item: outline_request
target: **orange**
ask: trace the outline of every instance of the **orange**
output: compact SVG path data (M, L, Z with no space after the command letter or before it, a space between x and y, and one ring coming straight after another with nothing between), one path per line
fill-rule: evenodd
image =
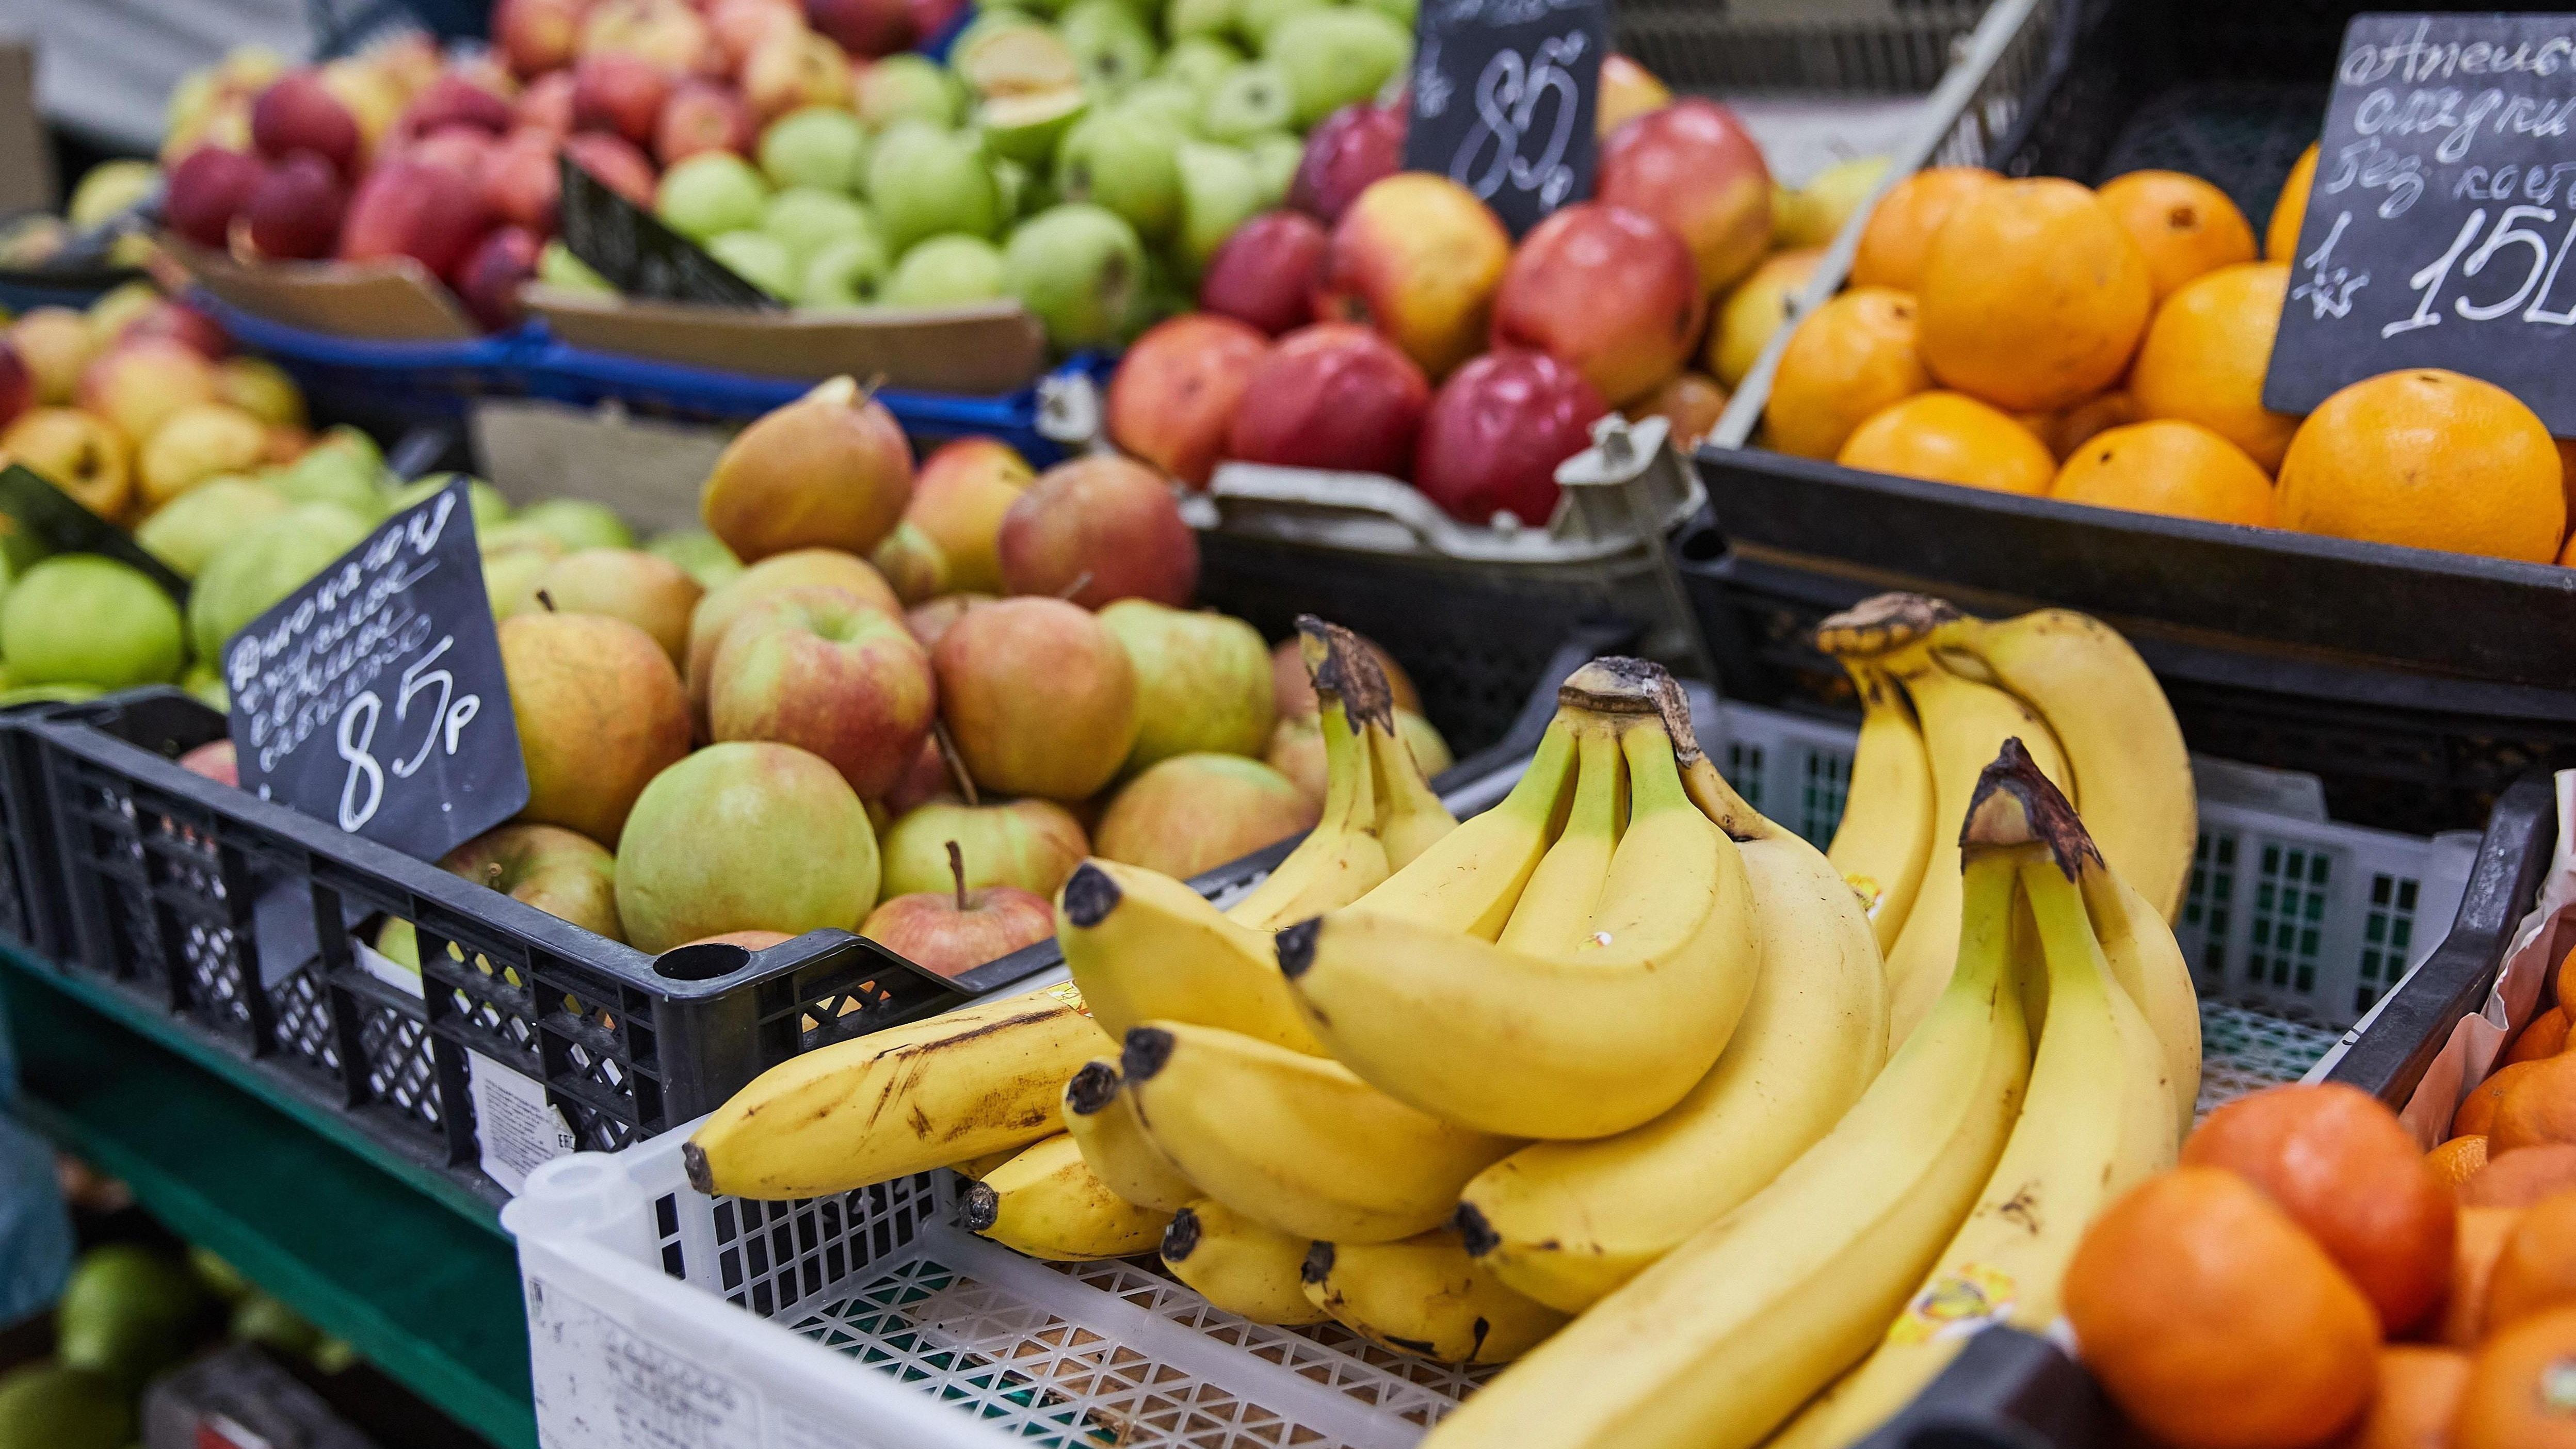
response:
M1941 383L2014 410L2059 409L2110 387L2127 368L2152 313L2152 290L2144 255L2108 209L2085 187L2064 179L2038 178L1997 183L1978 190L1961 201L1934 238L1922 272L1919 347L1926 366Z
M1851 284L1887 286L1909 291L1917 290L1931 240L1961 200L2003 179L1990 169L1967 167L1934 167L1915 173L1892 186L1871 213L1860 238L1850 272Z
M2487 1160L2488 1139L2482 1135L2456 1136L2433 1149L2426 1157L2427 1163L2446 1184L2455 1190L2484 1166Z
M2267 261L2288 262L2293 260L2319 157L2319 144L2311 142L2295 162L2277 198L2266 228L2264 256Z
M1739 385L1775 332L1786 323L1792 298L1806 286L1823 254L1823 248L1805 248L1774 253L1762 261L1720 301L1715 312L1703 356L1707 371L1729 390Z
M2566 1048L2571 1022L2562 1005L2539 1014L2519 1032L2503 1061L2507 1064L2546 1059L2557 1055Z
M2361 1418L2376 1388L2380 1339L2371 1305L2312 1240L2264 1195L2230 1171L2185 1166L2148 1180L2113 1203L2089 1228L2063 1274L2062 1299L2085 1360L2123 1411L2157 1441L2178 1449L2273 1449L2317 1444Z
M1874 414L1853 431L1835 459L1845 466L2019 494L2046 493L2056 467L2048 450L2021 422L1965 394L1935 391L1902 400Z
M2576 532L2572 532L2557 561L2560 566L2565 567L2576 568Z
M2140 417L2134 395L2126 389L2115 389L2080 402L2057 414L2050 441L2053 451L2062 462L2093 437L2107 430L2139 421Z
M2154 300L2160 302L2185 283L2218 267L2255 261L2255 237L2243 214L2223 191L2201 178L2174 171L2144 170L2120 175L2098 189L2096 195L2137 242L2147 262Z
M2484 1324L2488 1333L2533 1313L2576 1304L2576 1192L2559 1192L2525 1210L2507 1238L2490 1276Z
M2524 1319L2492 1337L2476 1352L2452 1433L2453 1449L2576 1449L2576 1308L2564 1308Z
M2544 563L2557 558L2567 516L2556 444L2532 410L2502 387L2457 373L2427 368L2380 374L2338 390L2301 424L2281 465L2279 507L2281 526L2332 536Z
M1855 427L1880 409L1931 386L1917 351L1917 306L1914 297L1892 289L1861 286L1836 295L1799 323L1782 352L1764 411L1772 447L1800 457L1833 458Z
M2448 1294L2434 1334L2441 1343L2460 1348L2473 1348L2484 1334L2488 1296L2495 1267L2523 1211L2517 1207L2464 1207L2458 1214L2455 1255Z
M2471 1369L2470 1355L2451 1349L2412 1345L2390 1345L2379 1352L2376 1394L2365 1420L2343 1444L2341 1449L2444 1449Z
M2168 418L2197 423L2234 442L2268 472L2275 472L2299 424L2297 417L2264 409L2261 394L2289 274L2286 267L2255 264L2220 268L2183 286L2159 308L2142 344L2128 384L2143 418Z
M2576 947L2572 947L2563 957L2554 974L2553 981L2555 999L2562 1004L2576 1001Z
M2500 1066L2469 1092L2456 1110L2450 1129L2452 1135L2487 1135L2503 1093L2536 1063Z
M2576 1143L2576 1056L2558 1055L2531 1064L2531 1070L2501 1093L2488 1134L2492 1151L2499 1155L2521 1148L2552 1143Z
M2049 492L2064 501L2227 523L2268 527L2274 515L2271 478L2238 447L2203 427L2180 421L2160 420L2109 429L2089 439L2066 460Z
M2554 438L2561 462L2562 492L2566 500L2571 523L2576 523L2576 439Z
M2509 1152L2496 1152L2490 1140L2490 1161L2458 1189L2458 1197L2463 1206L2525 1208L2559 1191L2576 1188L2576 1145L2557 1143L2522 1148Z
M2259 1187L2299 1224L2370 1299L2389 1333L2402 1332L2427 1315L2443 1296L2454 1251L2456 1201L2393 1111L2368 1093L2342 1083L2267 1087L2213 1111L2181 1148L2182 1164L2230 1169Z

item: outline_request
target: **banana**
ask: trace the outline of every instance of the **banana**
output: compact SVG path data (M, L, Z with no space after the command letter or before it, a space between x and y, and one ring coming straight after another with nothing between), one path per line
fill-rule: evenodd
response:
M1318 1056L1323 1051L1297 1009L1276 964L1274 936L1221 913L1185 884L1148 869L1093 858L1074 869L1057 897L1057 937L1068 966L1102 1028L1118 1036L1148 1019L1166 1018L1234 1031L1295 1051Z
M1801 1445L1840 1446L1864 1437L1909 1402L1955 1357L1969 1336L1997 1322L2043 1333L2059 1313L2059 1280L2085 1228L2105 1205L2142 1179L2173 1164L2177 1145L2163 1045L2109 970L2077 883L2083 859L2097 854L2069 804L2034 774L1995 797L1974 821L1982 842L2000 846L2044 842L2047 851L2022 865L2020 875L2048 976L2047 1009L2024 1109L1975 1207L1868 1360L1788 1431Z
M949 1164L950 1170L971 1181L981 1179L991 1170L1019 1153L1027 1144L1016 1146L980 1155Z
M1847 784L1845 808L1825 855L1864 901L1879 951L1891 950L1917 895L1933 847L1935 795L1924 740L1906 695L1883 670L1853 659L1845 662L1863 705L1862 722Z
M1528 768L1509 794L1494 807L1458 825L1357 902L1377 914L1401 917L1492 942L1500 934L1536 866L1562 829L1570 806L1576 754L1571 719L1561 713L1544 737Z
M1973 655L1991 670L1997 682L2044 718L2068 757L2074 799L2101 855L2168 923L2179 914L2197 841L2196 795L2188 754L2172 708L2150 669L2123 636L2098 620L2064 609L2047 609L1993 622L1961 617L1934 628L1934 642Z
M1131 1102L1123 1094L1115 1060L1104 1056L1085 1063L1067 1083L1063 1098L1063 1126L1094 1174L1122 1199L1142 1207L1175 1213L1201 1196L1145 1134Z
M1369 740L1378 812L1373 830L1384 846L1391 869L1402 869L1457 827L1458 821L1440 799L1408 743L1396 728L1392 693L1374 651L1346 630L1316 621L1337 646L1341 670L1349 682L1343 688L1352 718ZM1300 618L1301 632L1309 620Z
M1304 1296L1312 1305L1346 1327L1385 1348L1462 1365L1512 1362L1564 1325L1568 1316L1517 1294L1477 1266L1452 1230L1441 1229L1391 1242L1358 1245L1318 1240L1306 1255L1302 1273Z
M2098 854L2085 857L2080 882L2085 903L2112 974L2155 1031L2166 1055L2166 1078L2172 1093L2177 1137L2188 1134L2196 1114L2202 1065L2199 999L2187 963L2164 917Z
M682 1150L687 1178L700 1193L790 1200L842 1192L1030 1143L1060 1129L1058 1096L1067 1077L1100 1049L1103 1039L1075 986L1062 984L858 1037L795 1057L762 1074L709 1116Z
M960 1205L960 1223L970 1231L1032 1257L1056 1261L1081 1261L1128 1256L1153 1249L1168 1225L1172 1214L1131 1203L1120 1197L1088 1167L1077 1142L1060 1133L1037 1142L969 1188Z
M1576 795L1563 831L1534 870L1497 942L1504 949L1542 955L1572 951L1587 935L1625 818L1625 769L1616 730L1605 722L1586 721L1579 727Z
M1217 1307L1254 1322L1281 1326L1325 1322L1330 1315L1307 1299L1300 1275L1311 1240L1283 1232L1204 1197L1179 1210L1166 1229L1161 1244L1161 1262L1181 1281Z
M1354 900L1388 879L1390 866L1384 842L1375 833L1379 810L1372 743L1366 731L1354 728L1345 703L1318 678L1317 692L1327 763L1327 794L1317 824L1262 882L1227 911L1230 918L1250 928L1269 929Z
M1306 1238L1356 1242L1392 1240L1428 1230L1449 1218L1465 1181L1518 1145L1515 1141L1451 1125L1400 1103L1362 1082L1338 1063L1293 1052L1221 1029L1163 1020L1129 1030L1121 1059L1125 1088L1154 1143L1205 1195L1283 1232Z
M1683 779L1698 807L1738 842L1748 877L1764 966L1734 1036L1714 1067L1676 1106L1645 1125L1600 1141L1534 1143L1479 1174L1463 1192L1458 1226L1479 1263L1526 1296L1570 1312L1586 1308L1764 1187L1834 1126L1876 1077L1886 1057L1887 988L1868 919L1837 871L1806 840L1760 815L1729 787L1696 745L1682 694L1669 694L1667 721L1682 746Z
M1567 681L1566 694L1586 696L1598 712L1622 714L1620 742L1629 770L1634 812L1612 860L1588 939L1575 950L1540 957L1371 910L1370 900L1281 932L1278 961L1310 1025L1332 1054L1373 1086L1449 1121L1501 1135L1549 1138L1597 1138L1640 1125L1677 1103L1708 1072L1735 1029L1761 965L1744 866L1737 848L1692 803L1680 779L1672 741L1644 683L1663 671L1634 661L1594 661Z
M2019 853L1981 847L1968 857L1957 966L1934 1009L1836 1128L1766 1187L1600 1302L1467 1401L1424 1439L1425 1449L1526 1449L1746 1449L1867 1352L1969 1210L2003 1148L2027 1078L2031 1057L2020 997L2007 980Z

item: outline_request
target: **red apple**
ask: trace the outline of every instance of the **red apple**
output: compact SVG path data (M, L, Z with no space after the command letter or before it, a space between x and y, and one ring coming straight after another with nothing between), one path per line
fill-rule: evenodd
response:
M907 774L935 718L934 684L929 657L899 619L846 591L824 587L798 587L771 594L749 605L726 632L712 667L708 718L714 740L765 740L795 745L830 761L862 798L879 798Z
M531 231L513 224L493 228L460 265L455 277L455 287L468 310L486 329L500 331L515 325L523 315L518 296L521 285L534 276L541 243Z
M1256 463L1401 475L1410 467L1431 388L1418 367L1388 340L1370 328L1349 323L1321 323L1282 338L1251 380L1230 432L1228 456Z
M1588 446L1590 424L1608 411L1603 401L1579 372L1543 352L1503 351L1472 359L1441 386L1424 419L1414 473L1415 486L1453 516L1480 525L1501 513L1512 513L1524 527L1544 528L1554 514L1560 491L1553 474L1559 463Z
M1652 391L1684 364L1699 333L1703 296L1690 251L1671 228L1639 212L1599 203L1585 203L1560 210L1531 231L1513 258L1494 304L1493 337L1495 346L1543 350L1580 370L1604 400L1616 407Z
M808 25L854 56L872 59L910 47L917 37L914 19L905 0L802 0Z
M397 125L399 135L426 136L451 127L469 127L497 137L509 130L513 122L512 102L452 69L439 76L407 104Z
M34 374L13 343L4 336L0 336L0 426L4 426L26 412L36 401L37 388Z
M1422 172L1404 172L1372 184L1344 211L1333 231L1315 307L1318 318L1368 323L1387 336L1432 378L1440 378L1481 349L1490 328L1490 308L1514 249L1509 234L1493 211L1464 186L1445 177Z
M443 167L399 159L370 173L351 201L337 251L344 261L409 256L443 279L456 269L490 224L474 177Z
M585 6L584 0L500 0L491 13L492 37L514 72L525 80L568 66L575 55Z
M269 170L249 194L243 209L252 245L265 257L317 260L334 254L348 207L348 196L337 173L324 158L302 151Z
M1328 245L1328 234L1318 222L1301 211L1279 210L1256 216L1235 230L1213 255L1201 280L1198 301L1202 310L1236 319L1275 337L1313 320L1312 295L1320 279Z
M911 762L878 801L890 817L898 818L911 810L948 792L954 783L946 759L934 737L925 735ZM931 643L922 641L925 656Z
M694 78L675 88L661 110L655 130L654 157L666 169L691 156L709 151L749 152L754 138L750 117L737 95L729 88Z
M972 778L988 789L1058 801L1081 801L1113 779L1133 744L1139 725L1135 671L1121 643L1093 614L1076 604L1051 598L1021 597L969 608L946 632L932 652L942 719Z
M1307 137L1306 147L1290 191L1289 204L1333 224L1364 189L1399 169L1408 120L1402 107L1382 108L1364 103L1346 107L1327 116Z
M659 64L630 53L614 50L584 54L573 70L572 120L575 131L600 131L614 134L638 146L649 144L662 107L672 88L672 74Z
M1772 180L1759 147L1729 107L1692 96L1627 122L1609 135L1600 152L1594 201L1643 213L1673 229L1693 255L1703 291L1714 297L1735 283L1760 261L1770 247Z
M1195 536L1182 518L1171 486L1156 473L1124 457L1096 453L1049 469L1007 510L1000 532L999 560L1009 593L1047 595L1095 609L1121 598L1144 598L1176 607L1187 604L1196 586L1200 559Z
M438 167L479 180L495 142L491 134L475 127L461 126L447 128L410 142L394 153L399 159L421 165Z
M967 6L971 0L906 0L913 18L915 31L921 38L939 37Z
M1054 911L1047 898L1006 885L967 890L959 845L946 841L956 879L952 891L899 894L876 907L857 932L918 965L947 977L956 975L1054 936Z
M1139 337L1123 358L1107 390L1106 419L1110 438L1120 447L1154 463L1196 489L1207 487L1247 384L1269 350L1269 339L1247 324L1213 314L1188 314L1160 323Z
M231 340L216 318L185 300L164 297L147 304L118 330L113 340L164 338L181 343L208 360L222 359L233 351Z
M184 769L221 784L239 786L236 748L231 740L227 738L196 747L181 755L177 762Z
M201 246L219 249L226 247L230 226L266 173L255 157L208 144L191 151L170 170L166 191L165 214L171 229Z
M792 34L806 28L797 0L716 0L706 11L711 31L730 68L737 73L752 52L763 43L780 34Z
M314 71L295 71L283 76L262 92L251 108L252 144L269 160L282 160L298 150L317 154L345 176L351 172L358 159L361 143L360 125L345 104L328 89Z
M556 223L560 182L556 140L542 132L527 130L514 133L486 154L478 181L484 207L500 222L525 228L541 236L552 234Z
M576 83L571 69L546 73L531 81L518 97L513 107L513 130L543 133L559 140L571 132L573 119L573 99Z
M634 204L649 211L654 203L658 177L654 167L640 150L620 136L604 132L578 133L565 139L562 153L596 180Z

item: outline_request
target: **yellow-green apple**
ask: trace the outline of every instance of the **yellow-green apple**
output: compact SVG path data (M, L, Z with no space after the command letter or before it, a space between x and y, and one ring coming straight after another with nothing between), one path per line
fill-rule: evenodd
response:
M1123 769L1131 773L1173 756L1204 752L1257 757L1267 744L1275 718L1270 661L1261 637L1248 623L1211 611L1185 611L1137 598L1110 604L1097 616L1126 650L1136 674L1139 730Z
M1174 756L1150 767L1120 788L1109 804L1095 834L1094 851L1103 858L1153 869L1186 880L1283 838L1313 828L1320 807L1283 773L1260 761L1236 755L1203 753Z
M1772 180L1760 149L1733 111L1714 101L1692 96L1629 121L1604 139L1593 196L1600 204L1631 209L1656 218L1682 239L1696 264L1702 290L1713 295L1734 284L1757 264L1772 245Z
M935 799L900 814L882 835L885 895L889 896L945 889L952 881L946 846L955 841L961 852L967 889L1009 886L1050 898L1091 849L1087 833L1069 810L1045 800L1025 799L970 805L951 797Z
M865 556L902 518L912 490L913 470L910 448L893 416L846 375L825 382L795 402L767 413L735 437L721 454L701 493L701 514L708 527L747 563L800 548L825 547Z
M899 523L874 550L871 561L906 606L918 605L949 591L951 571L947 559L935 541L917 525L908 521Z
M168 339L140 339L111 345L84 368L78 388L78 406L110 423L133 445L149 437L163 421L184 408L214 400L215 390L211 364L194 350Z
M1491 209L1461 184L1431 173L1408 171L1377 181L1359 195L1333 229L1318 299L1318 315L1374 325L1433 379L1444 375L1483 348L1496 295L1513 255L1511 238Z
M275 364L257 357L235 356L216 363L214 382L217 399L241 409L271 428L303 428L308 418L302 397L291 378Z
M891 588L866 560L831 548L800 549L764 559L703 596L690 616L685 672L693 716L703 728L706 718L707 694L714 658L728 628L744 609L763 596L790 588L808 586L838 587L891 615L901 615L901 605Z
M81 372L95 355L99 345L81 314L71 308L46 306L27 310L10 326L8 336L32 378L37 403L61 406L74 401Z
M490 16L493 40L515 74L530 81L572 63L578 44L584 0L500 0Z
M370 523L337 504L298 504L257 524L212 555L193 581L186 608L190 642L197 659L221 662L225 643L237 632L365 537Z
M200 485L145 519L134 531L135 542L182 577L194 579L218 552L265 520L284 512L290 505L270 488L245 478L219 477Z
M446 870L611 940L625 940L615 898L615 860L606 848L577 832L545 824L502 825L454 848L439 863Z
M1713 378L1696 371L1684 370L1666 381L1661 387L1630 404L1624 413L1632 422L1660 416L1669 423L1671 444L1687 454L1716 426L1729 402L1729 392Z
M705 589L713 589L731 581L745 571L742 563L714 536L702 529L668 530L653 536L643 544L645 550L680 567Z
M1197 301L1203 312L1234 318L1274 338L1314 320L1316 286L1322 277L1330 236L1314 218L1295 210L1277 210L1258 215L1236 229L1216 251L1201 278Z
M957 841L947 842L954 878L950 889L897 894L875 907L858 931L917 965L951 977L1053 936L1054 920L1050 898L1010 886L966 887Z
M118 335L118 340L164 338L182 343L211 361L223 357L232 350L231 341L220 323L209 312L186 302L161 296L142 307Z
M933 451L922 463L903 517L930 537L948 561L950 590L998 594L1003 587L997 544L1003 518L1014 501L1035 481L1036 472L1018 452L996 438L979 437L955 440Z
M1644 66L1623 54L1612 52L1604 55L1600 67L1596 117L1596 135L1606 138L1625 123L1671 104L1672 92Z
M1292 781L1309 801L1319 809L1329 786L1329 773L1319 714L1281 715L1263 754L1266 763Z
M1717 308L1703 358L1718 382L1730 388L1740 384L1776 331L1786 324L1791 297L1806 285L1823 254L1819 247L1777 252L1763 261L1727 294Z
M1270 662L1276 711L1280 718L1313 718L1318 712L1317 698L1303 658L1299 637L1292 635L1271 649ZM1402 666L1383 647L1365 637L1354 634L1373 655L1387 681L1393 703L1398 710L1419 712L1421 704L1418 690Z
M1006 512L999 538L999 558L1008 593L1049 595L1094 609L1121 598L1138 597L1173 605L1186 604L1197 586L1199 559L1196 537L1182 518L1172 486L1157 473L1121 456L1095 453L1048 469Z
M542 591L552 609L562 613L603 615L625 620L648 634L678 668L686 657L690 620L704 590L675 564L639 550L619 548L584 548L550 561L538 572L529 587L530 596Z
M997 601L993 594L961 592L944 595L906 611L905 618L907 625L926 650L935 650L941 636L968 608Z
M1412 465L1419 428L1430 399L1429 383L1414 362L1377 331L1353 323L1328 321L1298 330L1279 340L1255 374L1236 413L1227 444L1228 457L1273 465L1403 475Z
M1194 488L1206 488L1226 442L1235 411L1271 343L1260 330L1232 318L1205 312L1171 318L1144 333L1126 353L1111 381L1106 402L1106 426L1113 443L1153 463Z
M1532 230L1513 257L1493 306L1493 345L1541 350L1575 367L1609 405L1620 406L1655 389L1688 359L1704 313L1702 285L1689 248L1671 227L1639 211L1596 201L1562 208Z
M897 616L838 588L808 586L775 592L750 603L728 628L710 669L709 730L715 740L764 740L796 745L832 763L863 800L880 797L900 779L915 760L935 718L934 682L927 654Z
M1561 493L1554 476L1558 465L1589 445L1591 424L1608 410L1599 395L1575 368L1543 352L1507 348L1475 358L1444 381L1424 418L1412 478L1418 490L1454 517L1478 526L1510 513L1523 527L1545 529L1554 515Z
M187 656L180 611L168 595L136 569L96 554L64 554L41 560L13 582L0 606L0 657L5 657L9 685L88 684L107 691L176 680Z
M971 777L987 789L1072 802L1090 796L1113 778L1133 744L1138 726L1135 673L1124 649L1095 616L1077 604L1049 597L1017 597L969 609L943 633L933 653L941 715Z
M618 845L617 900L630 943L655 954L720 933L760 930L795 935L823 927L855 930L877 898L880 874L877 844L863 804L832 765L796 747L768 742L727 742L704 748L658 774L637 800Z
M517 513L516 521L552 534L569 550L592 548L631 548L634 543L632 532L612 507L594 500L577 498L548 498L531 503Z
M134 496L129 447L120 433L94 414L72 407L38 407L19 417L0 436L0 455L31 468L92 511L110 519L121 516Z
M188 406L171 415L145 438L136 463L142 508L156 510L213 476L246 473L260 465L267 445L267 427L249 413L226 403L212 402Z
M681 944L688 945L731 945L757 952L793 939L788 933L769 930L750 929L718 933Z
M584 57L602 53L626 53L645 60L675 75L721 66L722 56L698 13L683 0L600 0L584 14L579 49Z
M540 529L512 522L500 524L478 535L478 547L488 597L497 620L538 607L533 596L533 584L551 562L565 552L559 539Z
M1408 121L1404 107L1356 104L1331 114L1309 133L1289 194L1290 205L1332 224L1339 221L1355 199L1372 184L1399 171Z
M650 636L624 620L595 615L545 612L542 608L501 619L497 632L531 794L518 819L572 828L605 845L616 841L630 811L650 780L688 753L690 730L685 693L668 657Z

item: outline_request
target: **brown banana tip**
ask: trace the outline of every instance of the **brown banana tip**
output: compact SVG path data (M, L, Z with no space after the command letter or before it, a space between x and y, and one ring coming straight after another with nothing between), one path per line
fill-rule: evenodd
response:
M1697 739L1687 692L1679 681L1667 671L1659 670L1649 685L1655 708L1674 744L1678 764L1686 769L1696 765L1704 756Z
M982 1234L992 1227L998 1218L999 1202L998 1193L986 1184L978 1182L971 1185L961 1201L959 1211L959 1224L971 1232Z
M1335 1248L1331 1242L1318 1240L1312 1243L1301 1265L1300 1273L1301 1281L1306 1284L1320 1284L1330 1275L1335 1262Z
M1202 1235L1202 1229L1198 1216L1193 1208L1185 1207L1175 1213L1165 1229L1160 1245L1160 1255L1166 1262L1184 1262L1195 1250Z
M1574 671L1559 688L1559 705L1606 714L1645 714L1657 711L1657 680L1669 680L1669 674L1661 666L1645 660L1621 656L1604 656L1593 660Z
M1460 1237L1462 1245L1472 1258L1482 1258L1500 1245L1500 1238L1474 1204L1462 1201L1454 1215L1453 1226Z
M2018 737L2006 739L1995 761L1982 771L1962 824L1960 843L1963 851L1971 847L1997 848L2040 843L2046 846L2059 869L2072 880L2089 862L2099 863L2100 855L2071 803L2040 770Z
M1392 691L1373 649L1348 629L1308 615L1299 617L1301 650L1317 693L1340 699L1354 728L1369 724L1392 733L1394 726Z
M1917 641L1947 622L1963 617L1962 612L1946 601L1915 593L1892 592L1874 596L1819 622L1814 640L1819 651L1838 658L1871 657Z
M1276 956L1283 974L1293 980L1303 975L1312 965L1317 937L1320 931L1321 917L1313 917L1277 932L1275 939Z
M1175 1044L1175 1039L1169 1031L1149 1026L1137 1026L1129 1028L1122 1045L1120 1068L1123 1079L1130 1084L1148 1081L1167 1063Z
M1095 928L1120 902L1124 895L1112 877L1087 860L1078 867L1061 888L1060 908L1066 920L1081 930Z
M694 1190L709 1197L715 1195L711 1170L705 1150L694 1142L683 1143L682 1154L685 1178Z
M1105 1060L1094 1060L1085 1063L1069 1080L1065 1092L1065 1102L1075 1114L1086 1117L1097 1114L1114 1100L1121 1084L1117 1069Z

